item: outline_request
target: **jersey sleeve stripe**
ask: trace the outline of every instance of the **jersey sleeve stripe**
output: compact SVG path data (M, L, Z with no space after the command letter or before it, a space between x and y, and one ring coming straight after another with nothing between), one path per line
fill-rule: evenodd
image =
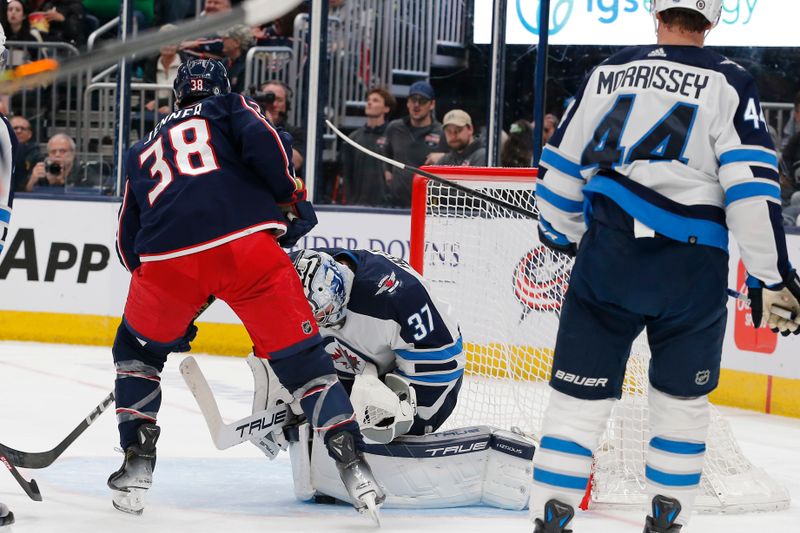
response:
M553 169L583 182L583 178L580 165L574 163L548 147L546 147L543 152L541 158L540 163L548 166Z
M650 440L650 446L655 449L669 453L681 455L697 455L706 452L706 447L705 443L698 443L683 441L676 441L657 437L655 437Z
M449 347L443 349L430 351L396 350L396 354L404 359L411 361L442 361L450 359L461 354L463 350L463 342L461 337L459 337L455 344Z
M259 120L263 123L274 138L283 157L285 165L284 165L286 177L292 182L296 190L303 190L298 188L298 183L295 179L295 177L290 170L290 160L286 152L282 141L276 129L273 127L250 106L242 95L240 95L240 99L243 106Z
M751 149L735 149L726 152L720 155L720 166L723 166L736 163L760 163L769 165L777 169L778 165L778 160L775 153Z
M583 213L583 202L581 201L570 200L551 191L541 183L537 183L536 192L537 197L562 211L570 213Z
M728 189L725 194L725 204L727 206L737 201L749 198L764 196L780 201L780 189L778 183L745 183L733 186Z
M550 436L546 436L541 439L540 448L559 452L587 457L592 457L592 451L574 442Z
M396 372L412 381L417 381L425 383L447 383L458 380L463 375L464 371L463 369L457 370L457 371L445 374L417 375L412 375L398 369Z
M11 208L1 205L0 206L0 222L6 223L7 225L10 221L11 217Z

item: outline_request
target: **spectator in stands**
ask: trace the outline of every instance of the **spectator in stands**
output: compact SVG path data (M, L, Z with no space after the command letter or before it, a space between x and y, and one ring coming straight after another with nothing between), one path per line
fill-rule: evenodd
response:
M384 204L386 195L386 184L383 164L374 158L366 155L348 145L344 145L341 152L344 193L344 200L346 204L379 206ZM396 102L393 96L382 86L369 91L366 98L365 113L367 120L366 125L357 129L350 134L350 138L359 144L373 151L381 153L386 142L385 132L387 126L386 117L395 110Z
M274 124L288 132L293 137L293 164L296 171L300 173L304 162L305 142L305 131L288 123L288 113L291 108L291 101L292 91L285 83L279 80L270 80L261 85L260 92L253 96Z
M177 70L181 63L180 58L177 53L178 49L177 45L168 45L161 48L158 56L151 59L145 64L143 80L147 83L152 83L168 85L172 86L177 74ZM149 111L157 109L160 114L168 114L172 110L169 105L169 101L171 97L172 91L167 89L158 91L155 99L149 101L145 104L145 108ZM167 31L175 28L177 26L170 24L166 24L158 31Z
M428 82L419 81L411 85L407 102L408 116L392 121L388 126L386 132L387 141L384 151L387 156L403 163L418 167L424 164L435 164L448 149L444 139L442 124L432 118L435 107L435 94L432 86ZM389 204L396 207L409 207L411 200L412 174L407 171L385 167L385 176L387 184Z
M86 43L86 37L84 29L84 7L81 0L48 0L40 5L38 10L43 12L45 18L49 24L48 33L44 36L47 41L56 42L66 42L75 45L80 45Z
M543 147L556 131L560 122L559 118L556 115L547 113L544 117L543 121L542 142Z
M285 46L292 47L294 39L294 26L295 18L300 14L308 11L307 5L300 5L283 16L275 20L256 28L255 33L257 40L257 45L262 46Z
M453 109L446 114L443 121L443 128L447 144L451 150L440 158L437 164L444 166L481 166L486 164L486 150L475 137L473 124L470 115L461 109Z
M243 25L237 25L226 30L219 32L223 42L223 55L226 57L224 63L227 70L232 92L240 93L244 92L246 60L246 52L253 45L255 41L250 27Z
M198 39L182 42L179 47L179 52L184 61L195 58L214 59L224 61L223 39L217 35ZM228 11L232 9L230 0L205 0L204 8L200 16L211 15Z
M87 15L95 16L98 24L105 24L119 15L120 7L120 0L82 0ZM146 28L152 25L154 20L154 0L133 0L133 17L139 29Z
M30 192L47 188L48 192L55 192L59 189L62 193L66 182L74 183L79 181L78 170L79 166L76 162L76 146L74 140L66 134L60 133L52 136L47 143L47 156L45 160L38 163L32 169L25 191Z
M798 133L800 133L800 92L797 92L794 98L794 107L792 115L792 120L788 121L784 126L782 134L783 134L783 142L781 148L786 149L790 140Z
M508 138L503 145L501 151L501 166L506 167L529 167L532 165L533 149L532 125L528 121L520 119L513 123L510 128Z
M42 37L38 30L31 29L30 24L27 17L28 13L26 6L21 0L8 0L2 22L7 41L38 42L43 42ZM10 64L16 65L21 64L12 60Z
M41 160L39 145L33 139L33 134L31 124L26 118L19 116L15 116L10 119L10 123L17 137L18 141L17 153L15 155L15 160L16 164L12 180L15 191L24 191L27 185L30 174L35 164Z

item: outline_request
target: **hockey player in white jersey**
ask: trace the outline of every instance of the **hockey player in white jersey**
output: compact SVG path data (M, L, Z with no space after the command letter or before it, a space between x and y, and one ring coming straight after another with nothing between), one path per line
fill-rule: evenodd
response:
M728 277L728 231L733 233L750 276L748 284L754 324L787 334L798 333L799 321L780 317L775 306L789 310L796 318L800 310L800 280L788 260L781 220L777 158L761 108L754 80L741 66L703 47L706 34L719 20L722 0L652 0L652 14L656 22L657 44L624 49L590 71L558 130L543 151L536 193L540 215L539 235L551 248L577 255L562 310L550 383L553 389L534 463L534 483L531 505L536 533L566 533L589 480L593 454L615 401L621 394L625 366L633 340L646 328L651 351L649 400L651 429L645 475L653 509L645 524L644 533L676 533L687 526L701 478L709 419L708 394L717 386L726 318L726 289Z
M2 258L5 241L8 234L11 217L14 194L13 180L14 158L17 148L17 139L12 127L6 117L0 112L0 260ZM14 523L14 515L4 504L0 503L0 527ZM2 27L0 27L0 73L5 67L8 52L4 45L6 40Z
M367 250L322 249L298 251L291 255L341 383L348 389L365 443L364 453L387 493L386 507L435 508L483 504L517 510L527 507L530 490L531 461L534 449L532 441L523 435L485 426L466 427L435 433L453 412L463 379L465 356L461 332L448 304L433 296L426 280L399 258ZM310 439L308 424L301 423L286 431L271 432L251 439L270 459L288 445L292 462L295 492L300 500L331 497L346 500L347 495L319 439ZM256 384L254 413L280 402L292 403L291 397L275 390L280 388L264 361L249 357Z

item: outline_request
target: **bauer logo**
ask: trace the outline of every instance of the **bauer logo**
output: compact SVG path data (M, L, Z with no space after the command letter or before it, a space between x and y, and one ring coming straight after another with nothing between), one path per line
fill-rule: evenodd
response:
M569 268L566 261L543 246L539 246L530 250L519 260L514 270L512 285L514 296L523 306L521 319L525 318L531 311L559 311L568 284Z
M734 341L738 350L768 354L774 353L777 346L777 335L766 327L754 328L751 311L747 304L738 299L734 300L735 307ZM737 283L736 288L739 292L747 293L746 278L746 270L741 260L739 260L737 274Z

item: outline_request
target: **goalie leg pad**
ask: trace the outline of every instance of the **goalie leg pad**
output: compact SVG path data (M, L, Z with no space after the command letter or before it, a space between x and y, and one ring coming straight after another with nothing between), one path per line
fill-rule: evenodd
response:
M551 500L557 500L578 509L589 480L594 452L598 444L613 406L614 399L592 400L583 400L552 390L549 404L544 416L541 440L534 461L533 485L531 503L531 519L543 519L545 503Z
M112 351L116 371L115 388L116 412L122 450L137 442L137 430L143 423L155 423L161 403L160 375L167 357L166 353L155 352L142 345L123 323L118 328Z
M327 442L328 436L343 430L353 433L359 448L363 443L349 397L336 375L331 358L322 348L321 343L317 344L307 349L297 352L288 357L270 360L271 367L280 381L300 404L304 412L314 428Z
M675 522L685 526L690 518L702 475L706 447L705 443L710 422L710 409L707 396L687 399L670 396L650 387L648 394L650 413L651 436L646 461L646 472L647 490L649 498L664 496L678 500L681 510Z

